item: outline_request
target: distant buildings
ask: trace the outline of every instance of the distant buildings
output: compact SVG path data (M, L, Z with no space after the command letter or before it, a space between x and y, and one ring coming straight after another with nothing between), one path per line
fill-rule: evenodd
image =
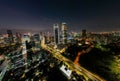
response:
M39 46L41 41L40 40L44 39L44 43L47 44L58 45L63 44L76 43L80 41L81 43L81 40L83 44L84 43L87 41L91 41L95 43L106 45L111 43L114 42L115 42L115 43L120 41L120 31L104 32L87 32L86 29L84 29L80 32L76 32L72 31L73 32L68 32L68 28L66 23L62 23L61 25L58 24L54 24L53 27L53 32L51 33L50 31L46 32L41 32L38 34L32 33L34 34L28 33L22 34L18 32L14 34L13 32L12 34L12 30L7 30L7 34L0 34L0 46L2 47L11 45L12 43L14 44L18 42L21 43L22 41L22 43L26 41L31 42L29 41L34 41L35 43L35 47L39 47L40 48L40 46Z

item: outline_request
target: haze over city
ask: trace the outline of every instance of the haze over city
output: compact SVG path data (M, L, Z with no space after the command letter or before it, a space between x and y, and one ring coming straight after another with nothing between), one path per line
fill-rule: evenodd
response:
M36 32L43 31L52 31L53 24L56 23L61 24L62 22L66 22L68 26L68 29L74 31L80 31L83 29L87 29L87 31L113 31L120 30L120 22L119 24L120 18L120 4L119 6L120 2L119 0L99 0L101 1L95 0L1 0L0 3L0 31L3 32L5 31L6 33L6 29L11 29L17 31L32 31Z

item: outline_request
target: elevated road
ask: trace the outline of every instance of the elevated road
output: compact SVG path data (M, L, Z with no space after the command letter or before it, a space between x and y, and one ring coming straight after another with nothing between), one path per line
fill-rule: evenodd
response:
M59 61L63 61L63 63L65 63L71 70L76 72L77 74L82 75L85 77L86 81L90 80L89 79L93 81L105 81L105 80L94 74L85 69L79 65L73 64L75 63L65 57L63 56L62 56L61 52L57 51L57 50L50 47L41 42L41 47L46 50L50 52L51 53L53 57L57 58Z

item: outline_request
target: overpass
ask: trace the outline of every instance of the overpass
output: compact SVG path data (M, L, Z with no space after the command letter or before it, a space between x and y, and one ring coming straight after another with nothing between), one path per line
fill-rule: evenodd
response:
M62 56L61 52L56 49L50 47L45 44L41 41L41 47L46 50L50 52L51 53L53 57L57 58L58 60L63 62L64 65L65 63L66 67L67 65L69 69L75 72L79 75L80 75L84 76L85 80L86 81L92 80L93 81L105 81L105 80L94 74L90 72L84 68L79 65L74 64L72 61L63 56Z

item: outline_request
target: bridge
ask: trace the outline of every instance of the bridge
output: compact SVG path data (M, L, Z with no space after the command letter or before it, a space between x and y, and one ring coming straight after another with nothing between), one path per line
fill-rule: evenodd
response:
M79 75L80 75L84 76L85 80L86 81L90 81L88 80L93 81L107 81L94 74L82 67L82 66L74 64L74 62L73 62L67 58L63 56L62 56L61 52L56 49L52 48L51 47L46 45L47 44L43 44L45 43L41 41L41 47L46 50L50 52L52 55L54 57L60 61L64 62L62 63L64 64L71 70L75 72Z

